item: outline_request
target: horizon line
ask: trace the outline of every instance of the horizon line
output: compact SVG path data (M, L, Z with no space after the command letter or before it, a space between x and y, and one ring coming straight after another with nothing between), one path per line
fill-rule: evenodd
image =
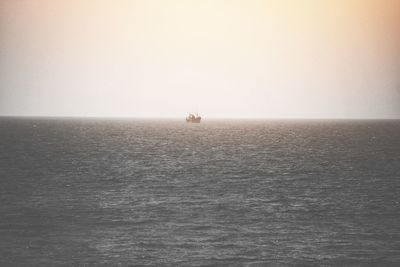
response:
M0 115L0 118L33 118L65 119L122 119L143 120L147 119L152 120L157 120L155 119L164 120L184 120L185 117L172 117L140 116L97 116L75 115ZM400 118L368 117L206 117L202 116L202 120L400 120Z

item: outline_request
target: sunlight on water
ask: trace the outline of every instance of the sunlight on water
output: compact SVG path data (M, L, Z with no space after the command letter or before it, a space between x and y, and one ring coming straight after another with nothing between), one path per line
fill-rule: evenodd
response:
M206 121L194 126L183 121L99 120L4 119L0 119L0 265L32 266L73 265L195 265L208 264L241 266L311 264L323 265L382 264L400 263L400 178L400 121Z

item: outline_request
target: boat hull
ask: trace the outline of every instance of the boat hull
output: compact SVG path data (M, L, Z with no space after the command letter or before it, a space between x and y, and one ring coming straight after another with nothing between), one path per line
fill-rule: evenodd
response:
M195 118L189 119L191 118L186 118L186 122L189 123L200 123L201 121L201 117L197 117L199 118Z

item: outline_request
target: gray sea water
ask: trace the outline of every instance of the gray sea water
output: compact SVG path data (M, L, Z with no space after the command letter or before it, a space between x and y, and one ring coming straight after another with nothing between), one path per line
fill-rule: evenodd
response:
M273 121L224 121L212 120L199 124L190 124L177 120L38 119L0 118L0 266L286 266L290 265L321 266L400 266L400 121Z

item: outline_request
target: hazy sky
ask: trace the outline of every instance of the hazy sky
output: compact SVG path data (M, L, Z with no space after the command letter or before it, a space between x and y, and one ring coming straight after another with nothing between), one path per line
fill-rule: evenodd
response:
M185 117L189 111L199 111L204 117L311 118L400 118L400 0L206 0L143 0L139 1L97 0L0 0L0 115L103 116L164 117Z

